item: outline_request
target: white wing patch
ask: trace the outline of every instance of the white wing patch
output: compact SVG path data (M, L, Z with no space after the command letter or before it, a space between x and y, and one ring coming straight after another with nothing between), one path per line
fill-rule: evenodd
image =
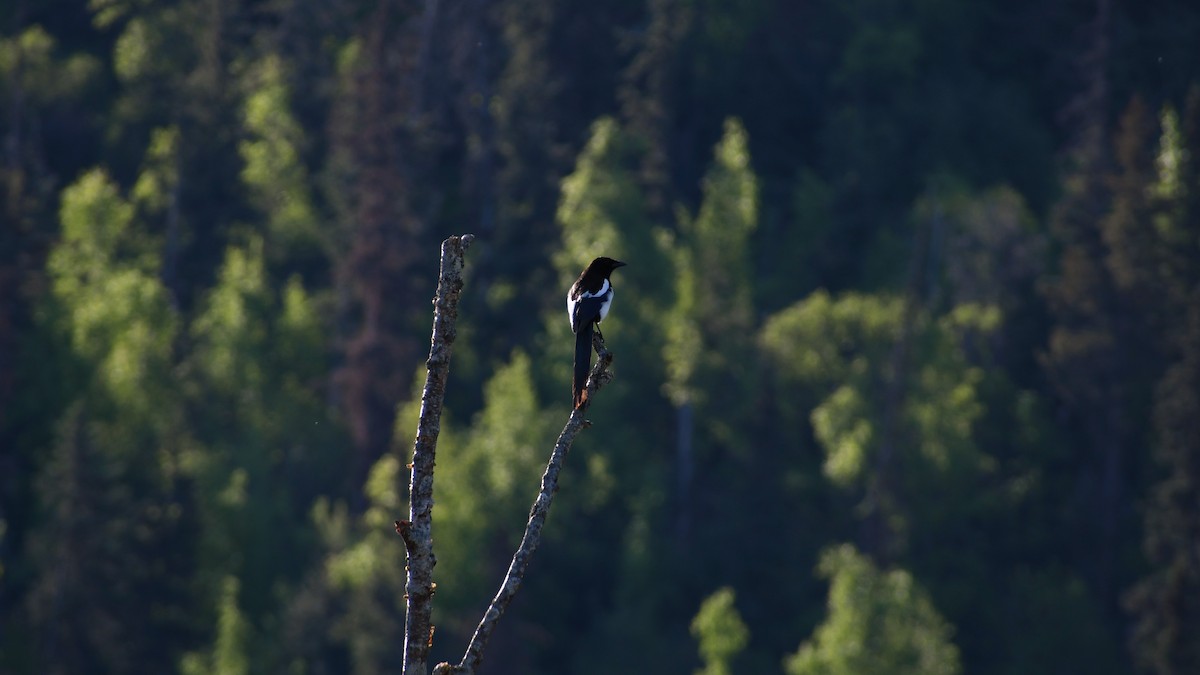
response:
M577 332L581 328L577 312L581 309L578 305L586 300L591 300L590 306L594 308L594 303L598 298L600 302L598 312L599 317L596 321L603 321L610 308L613 296L613 292L609 280L605 279L601 287L596 293L586 292L581 293L579 299L572 299L569 294L566 300L568 316L573 332ZM582 311L588 311L589 307L585 306Z
M599 321L603 321L606 317L612 304L613 294L610 289L607 295L600 306L599 315Z

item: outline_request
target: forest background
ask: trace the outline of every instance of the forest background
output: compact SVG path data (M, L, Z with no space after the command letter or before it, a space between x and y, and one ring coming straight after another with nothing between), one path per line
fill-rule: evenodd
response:
M562 296L582 265L599 253L625 260L606 330L617 375L591 408L526 584L491 644L485 671L493 674L732 673L1194 674L1200 671L1200 57L1200 4L1182 0L741 0L89 0L8 0L0 5L0 665L3 673L397 673L402 649L404 548L390 524L407 513L407 473L428 339L440 240L473 232L435 483L435 660L456 659L509 562L556 431L568 415L571 345Z

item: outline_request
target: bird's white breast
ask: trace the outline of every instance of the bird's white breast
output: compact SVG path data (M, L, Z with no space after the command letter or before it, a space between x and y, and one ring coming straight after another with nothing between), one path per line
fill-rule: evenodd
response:
M607 295L604 295L604 299L600 307L599 313L600 321L603 321L606 317L612 304L613 294L611 288L607 288L608 285L606 280Z
M602 286L595 294L586 294L590 297L595 297L602 298L602 301L599 312L599 320L602 321L606 318L612 302L613 292L609 279L604 279Z

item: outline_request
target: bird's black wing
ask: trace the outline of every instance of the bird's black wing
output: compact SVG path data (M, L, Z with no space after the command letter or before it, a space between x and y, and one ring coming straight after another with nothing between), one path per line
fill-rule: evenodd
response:
M572 305L571 322L572 332L578 334L581 328L596 321L599 317L601 308L606 296L592 296L584 292Z

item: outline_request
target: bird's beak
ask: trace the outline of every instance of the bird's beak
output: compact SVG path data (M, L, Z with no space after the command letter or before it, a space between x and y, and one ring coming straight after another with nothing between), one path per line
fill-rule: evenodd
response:
M615 261L614 265L613 266L614 269L628 265L627 264L627 263L619 261Z

